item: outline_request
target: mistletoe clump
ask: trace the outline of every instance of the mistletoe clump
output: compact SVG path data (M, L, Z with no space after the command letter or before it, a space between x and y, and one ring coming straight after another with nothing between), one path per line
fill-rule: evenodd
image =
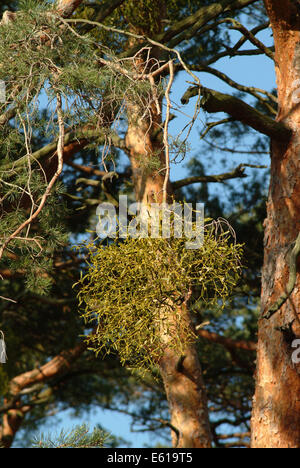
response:
M216 305L223 306L239 277L242 246L233 242L230 232L217 235L211 226L205 229L204 242L201 248L194 250L186 249L186 238L177 239L129 238L125 240L116 240L106 246L102 245L96 248L94 244L87 245L89 253L89 266L87 274L80 281L79 301L83 309L82 317L94 330L87 338L91 349L98 353L117 353L123 365L139 368L153 366L163 354L166 347L171 348L182 354L184 349L196 339L196 333L187 324L184 311L187 300L200 299L208 306Z

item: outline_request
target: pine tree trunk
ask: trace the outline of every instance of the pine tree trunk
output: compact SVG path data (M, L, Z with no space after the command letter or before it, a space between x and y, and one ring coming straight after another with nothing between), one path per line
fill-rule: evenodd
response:
M266 6L273 30L276 50L275 60L279 98L279 111L277 120L286 123L294 132L290 142L272 141L271 150L271 181L267 209L267 218L265 222L265 251L262 284L262 314L266 313L285 291L289 280L291 244L295 241L300 231L300 99L300 18L294 1L265 0ZM252 425L252 448L300 448L300 368L292 360L292 338L300 336L300 278L297 272L296 285L290 297L280 309L268 319L261 318L259 322L258 350L256 380L256 390L253 404ZM292 332L284 332L282 327L291 327ZM297 270L299 273L299 260Z
M179 355L168 345L171 341L172 337L167 332L162 338L166 343L164 354L159 364L161 375L163 380L171 414L172 436L173 447L180 448L211 448L212 442L212 438L209 421L206 390L203 379L201 366L199 360L197 350L195 345L190 345L184 350L182 355ZM184 328L193 326L186 302L180 308L181 317L185 324ZM173 318L169 315L169 326Z
M164 383L171 416L172 436L173 447L182 448L210 448L212 443L208 414L206 393L203 380L201 366L198 358L196 346L193 345L186 349L184 356L177 355L169 346L170 338L161 331L166 346L164 355L159 364L160 370ZM129 127L126 137L126 145L130 152L130 156L136 197L137 201L147 204L152 203L162 203L164 199L164 191L166 172L165 152L163 146L161 114L157 112L157 107L154 103L151 109L151 117L145 118L144 109L140 109L138 105L128 102ZM180 311L189 328L193 326L186 305ZM167 182L167 201L171 201L172 196L170 180ZM163 313L169 324L172 324L172 315L169 311L167 316Z

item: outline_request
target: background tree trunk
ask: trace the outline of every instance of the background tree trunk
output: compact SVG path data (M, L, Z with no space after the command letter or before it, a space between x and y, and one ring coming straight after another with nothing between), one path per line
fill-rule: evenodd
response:
M270 18L274 34L276 54L275 58L279 100L279 111L277 120L286 124L293 130L293 135L288 144L272 140L271 181L267 209L267 218L265 222L265 248L262 291L262 312L265 313L284 292L289 279L289 252L300 231L300 114L299 100L300 76L300 18L294 1L266 0L265 4ZM262 318L259 323L258 349L256 383L256 390L254 399L252 419L252 448L300 448L300 369L292 361L292 346L293 337L300 337L300 279L298 274L296 285L292 294L286 303L268 320ZM280 331L281 327L292 327L293 334Z

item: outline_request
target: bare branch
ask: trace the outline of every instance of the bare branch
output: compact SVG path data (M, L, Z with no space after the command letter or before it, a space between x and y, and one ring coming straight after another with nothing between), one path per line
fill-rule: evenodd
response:
M224 112L228 114L233 118L253 128L259 132L277 140L285 141L289 141L292 135L292 130L281 122L277 122L236 97L218 92L207 88L201 87L201 93L203 97L201 103L203 109L210 113ZM195 86L189 88L184 95L181 100L183 104L187 104L192 96L198 96L199 92L199 86Z
M14 303L18 303L14 300L3 296L0 296L0 299L3 300ZM1 277L3 276L1 275L0 275Z
M230 86L238 90L249 94L253 96L261 102L261 104L265 106L270 113L277 115L277 103L278 101L276 96L269 92L260 88L245 86L238 83L222 72L206 65L200 62L197 64L193 64L189 66L190 70L201 72L206 72L211 74L217 77L228 84ZM271 107L270 100L275 103L275 107ZM261 94L265 94L266 98L262 97ZM176 68L180 68L179 63Z
M237 56L251 56L264 55L264 52L260 49L247 49L235 51L232 49L228 47L226 47L226 51L222 52L219 53L212 57L207 61L205 63L206 65L210 65L225 57L229 57L231 58ZM275 52L275 48L273 47L269 47L270 51Z
M66 147L73 144L75 145L75 151L81 149L88 144L90 144L91 140L95 140L103 144L106 132L98 129L94 129L89 126L88 128L81 127L71 132L65 133L64 143L65 147L64 154L67 154ZM30 155L31 164L35 162L56 154L57 148L57 139L55 141L38 150ZM1 171L16 170L27 162L27 156L23 156L18 160L0 167ZM111 141L112 145L126 151L127 149L124 140L114 133L111 133Z
M100 23L104 21L110 14L125 2L125 0L107 0L104 4L100 5L99 6L99 10L95 18L95 21ZM95 28L95 25L87 25L83 28L85 33Z
M226 152L234 154L261 155L270 155L270 151L247 150L240 150L235 148L221 147L210 141L209 141L202 136L203 141L208 145L213 148L223 152ZM245 167L249 167L261 169L265 169L269 167L270 166L258 165L244 164ZM233 120L227 119L228 120L232 121Z
M4 125L16 115L17 111L16 107L12 107L3 113L0 117L0 126L2 126Z
M183 33L170 44L170 47L174 47L183 41L191 37L191 34L195 35L197 31L210 21L213 20L226 11L232 11L236 9L241 9L255 2L257 0L221 0L221 1L202 7L192 15L176 23L169 28L168 31L162 34L156 38L157 41L166 43L179 34ZM188 30L188 35L183 32Z
M248 176L244 172L245 170L244 165L242 164L235 169L231 172L218 175L204 176L195 176L186 178L172 183L173 190L177 190L183 187L188 186L192 184L199 183L211 183L209 182L217 183L236 178L245 178Z
M257 345L255 342L242 340L242 341L233 340L231 339L203 329L197 329L197 335L209 341L220 344L227 349L234 350L256 351Z
M226 18L222 20L221 19L220 23L228 23L228 22L232 23L232 27L229 29L232 29L237 30L243 34L243 36L259 49L261 49L265 54L267 56L273 60L274 60L274 53L267 47L258 39L246 28L240 23L236 20L231 18Z
M18 395L20 391L26 388L31 387L39 383L48 381L50 379L59 375L63 372L70 367L74 360L76 360L85 350L87 346L86 342L82 342L70 350L61 353L39 368L38 369L34 369L23 374L19 375L12 380L10 384L10 391L11 395Z
M257 26L250 31L250 33L254 36L258 33L266 29L270 28L270 23L268 20L267 22ZM248 39L249 38L244 35L236 44L231 50L233 51L237 51L245 42L247 42ZM273 50L272 51L273 53Z
M204 140L206 143L205 137L210 130L215 127L221 125L232 122L235 120L232 118L227 118L215 122L211 122L207 124L205 130L201 133L200 138Z

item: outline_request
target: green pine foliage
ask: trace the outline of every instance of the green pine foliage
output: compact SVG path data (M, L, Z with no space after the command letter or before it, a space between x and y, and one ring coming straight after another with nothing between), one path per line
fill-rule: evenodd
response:
M15 106L15 117L12 122L1 126L0 133L0 151L3 156L0 163L1 214L0 238L3 243L37 208L49 181L45 179L46 162L42 151L38 151L39 145L57 141L58 125L56 110L56 94L64 95L64 106L63 110L66 132L77 126L96 126L102 129L103 138L109 138L111 133L110 127L116 118L121 119L120 109L123 105L125 97L133 101L147 102L151 89L149 81L138 81L130 76L130 64L127 62L121 65L128 69L128 75L118 71L118 64L110 50L96 42L90 34L80 36L71 25L62 24L51 14L52 8L49 2L37 2L33 1L20 1L20 11L15 22L0 27L0 79L6 83L7 102L0 106L1 113L11 106ZM39 219L22 232L16 239L12 239L9 246L16 255L13 259L4 257L4 264L15 270L22 269L27 272L26 288L39 294L49 292L51 285L49 275L43 274L52 270L52 257L55 251L63 250L68 240L65 221L69 214L63 201L64 188L57 182ZM39 100L47 98L47 110L39 111ZM110 65L104 66L99 64L99 57L104 57ZM158 95L164 91L161 84L158 88ZM91 147L97 148L99 142L91 143ZM113 156L112 151L107 158L107 164Z
M55 436L50 434L46 436L47 435L42 434L38 437L33 440L32 448L36 448L53 449L53 448L68 449L72 448L73 449L95 449L104 448L106 442L109 437L109 435L96 427L91 434L89 432L89 428L86 424L82 424L84 425L77 426L69 432L61 431L59 435Z

